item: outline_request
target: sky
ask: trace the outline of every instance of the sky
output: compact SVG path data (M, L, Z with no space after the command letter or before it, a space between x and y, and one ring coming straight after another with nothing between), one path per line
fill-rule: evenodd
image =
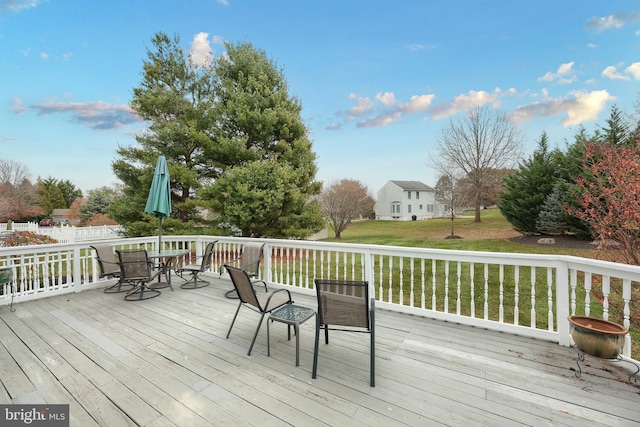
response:
M372 0L311 1L289 0L114 0L97 2L70 0L0 0L0 158L26 164L34 182L38 177L72 181L82 191L120 183L110 169L119 146L136 146L135 136L148 126L130 109L133 89L141 84L142 66L155 33L179 35L183 48L199 61L209 52L214 58L224 54L224 42L249 42L262 51L284 72L290 96L298 98L317 159L318 179L328 184L345 178L358 180L375 194L388 180L417 180L434 187L438 177L429 160L437 156L438 138L446 127L471 107L487 105L507 114L523 134L525 158L532 154L543 131L547 133L552 147L565 148L581 125L590 132L604 125L614 105L626 112L634 112L640 98L640 3L635 0L449 0L445 1L407 0L396 2Z

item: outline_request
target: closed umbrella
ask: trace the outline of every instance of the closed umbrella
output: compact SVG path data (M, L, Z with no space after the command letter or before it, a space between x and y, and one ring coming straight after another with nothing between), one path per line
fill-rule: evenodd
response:
M145 209L145 212L152 214L159 219L159 226L158 231L159 237L158 250L161 251L162 227L162 221L171 214L171 199L170 178L165 157L161 155L158 159Z

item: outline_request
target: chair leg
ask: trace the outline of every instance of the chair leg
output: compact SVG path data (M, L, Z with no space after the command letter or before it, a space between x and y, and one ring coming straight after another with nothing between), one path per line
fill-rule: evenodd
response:
M193 272L191 273L192 277L188 280L187 280L182 284L179 286L183 289L197 289L202 288L207 286L211 283L210 282L200 279L199 278L199 273L201 272Z
M312 379L315 379L317 374L317 365L319 346L320 329L321 329L320 321L319 316L316 315L316 329L314 349L313 365L312 374Z
M154 298L160 295L162 293L158 290L147 287L145 282L141 282L135 286L125 295L124 299L127 301L137 301L149 299ZM145 298L145 291L147 292L147 296Z
M262 313L257 327L255 332L250 346L247 355L250 356L251 354L251 352L254 345L261 326L261 324L264 318L266 313Z
M118 279L118 282L111 286L103 290L104 293L116 293L127 292L133 289L132 285L127 283L124 283L122 279ZM126 289L122 289L123 286L127 286L130 288Z
M234 317L229 328L228 332L226 336L226 339L228 339L230 335L230 333L232 329L236 319L242 303L239 304Z
M324 328L325 332L325 344L329 344L329 340L328 327L326 324Z

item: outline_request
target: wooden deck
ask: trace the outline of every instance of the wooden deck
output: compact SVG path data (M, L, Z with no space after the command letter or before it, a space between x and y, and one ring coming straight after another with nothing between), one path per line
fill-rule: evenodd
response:
M246 353L258 316L243 308L229 339L224 338L238 302L224 298L224 292L232 287L229 281L212 280L212 286L196 290L164 290L160 297L142 302L124 302L122 294L104 294L101 289L18 304L11 313L8 306L0 306L0 403L70 403L71 426L199 426L246 425L269 426L291 425L436 426L516 425L619 426L640 425L640 383L628 383L627 372L620 365L587 356L581 378L574 377L577 351L551 343L380 310L376 311L376 388L368 385L369 363L366 334L332 333L330 346L321 345L317 380L311 380L314 329L312 320L301 326L300 366L295 368L295 340L286 340L286 325L272 323L271 357L267 357L265 324L250 357ZM309 296L293 295L297 303L314 307L314 300Z

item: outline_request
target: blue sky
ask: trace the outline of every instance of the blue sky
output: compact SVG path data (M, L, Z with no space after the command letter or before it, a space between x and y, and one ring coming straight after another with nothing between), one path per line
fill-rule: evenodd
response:
M581 124L590 132L605 122L613 105L632 113L640 90L640 4L636 1L555 0L521 1L494 0L400 1L352 0L348 1L132 0L100 2L69 0L0 0L0 158L26 163L34 181L38 176L70 180L83 191L117 183L110 166L119 145L135 145L134 135L146 127L129 108L133 88L140 84L143 59L156 31L180 35L185 50L217 56L224 52L222 41L250 42L264 51L284 72L291 95L299 98L317 157L318 179L327 182L344 178L358 179L375 193L389 180L420 180L433 187L437 178L429 166L429 157L435 154L439 134L457 114L476 104L498 107L515 119L525 138L528 157L544 129L553 145L563 148Z

